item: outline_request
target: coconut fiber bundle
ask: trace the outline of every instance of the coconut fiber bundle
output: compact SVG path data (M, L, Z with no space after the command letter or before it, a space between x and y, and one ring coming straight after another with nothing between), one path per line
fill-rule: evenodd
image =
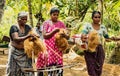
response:
M88 50L91 52L95 52L96 48L100 43L100 38L97 32L98 31L93 30L95 31L90 32L88 38Z
M67 39L62 35L67 35L68 34L66 30L64 29L60 29L60 30L57 34L56 32L55 39L55 43L57 46L59 50L64 52L68 47L68 43Z
M32 58L32 52L36 58L37 57L39 52L45 52L46 50L46 48L43 42L38 36L33 36L35 37L30 37L25 40L24 42L24 46L25 52L28 56L30 58ZM28 33L31 34L35 34L37 33L33 30L32 30Z

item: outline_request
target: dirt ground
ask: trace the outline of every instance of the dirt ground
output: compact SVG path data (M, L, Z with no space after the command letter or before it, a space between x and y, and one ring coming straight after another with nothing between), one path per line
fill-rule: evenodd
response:
M86 67L84 59L82 56L80 56L73 52L71 52L67 54L64 54L64 65L69 65L67 64L72 65L70 64L76 65L76 66L68 68L65 68L64 71L64 76L88 76ZM120 76L120 66L118 65L109 64L105 63L103 69L103 71L102 76ZM2 52L0 52L0 76L5 76L6 62L7 64L8 54L8 50L6 50L4 55L3 53L2 55Z

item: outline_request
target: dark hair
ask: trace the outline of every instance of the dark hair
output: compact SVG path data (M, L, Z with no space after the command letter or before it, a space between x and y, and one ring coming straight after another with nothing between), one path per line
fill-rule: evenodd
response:
M92 14L92 19L97 12L100 16L102 14L98 11L93 11Z
M60 12L58 8L57 7L53 7L52 9L51 7L50 14L50 15L55 12L59 12L58 13Z

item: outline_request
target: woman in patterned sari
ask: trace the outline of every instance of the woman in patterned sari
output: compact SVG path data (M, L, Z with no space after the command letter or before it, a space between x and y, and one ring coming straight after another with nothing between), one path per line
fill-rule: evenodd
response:
M43 54L39 54L38 60L37 63L37 67L40 68L44 67L45 64L47 67L56 66L62 66L63 64L63 55L62 51L59 50L55 43L55 35L61 28L66 29L66 28L63 22L59 21L58 19L59 13L59 9L55 7L51 9L50 14L51 19L47 20L43 23L43 31L44 41L47 48L47 54L48 52L47 58L47 62L44 57L43 59L41 55ZM56 72L55 76L63 76L63 70L58 70L54 71L50 71L48 72L48 76L54 76L54 72ZM39 76L41 76L44 74L40 73L39 72ZM68 38L70 37L68 36L64 35Z

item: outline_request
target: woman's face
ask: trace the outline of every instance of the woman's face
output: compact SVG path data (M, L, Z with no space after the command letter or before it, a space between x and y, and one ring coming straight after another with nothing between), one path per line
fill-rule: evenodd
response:
M100 22L101 16L99 13L95 13L92 19L93 19L93 23L98 24Z
M26 24L27 20L27 16L19 18L20 25L21 24L23 25Z
M53 12L51 15L51 20L54 22L56 22L58 18L59 14L59 12Z

